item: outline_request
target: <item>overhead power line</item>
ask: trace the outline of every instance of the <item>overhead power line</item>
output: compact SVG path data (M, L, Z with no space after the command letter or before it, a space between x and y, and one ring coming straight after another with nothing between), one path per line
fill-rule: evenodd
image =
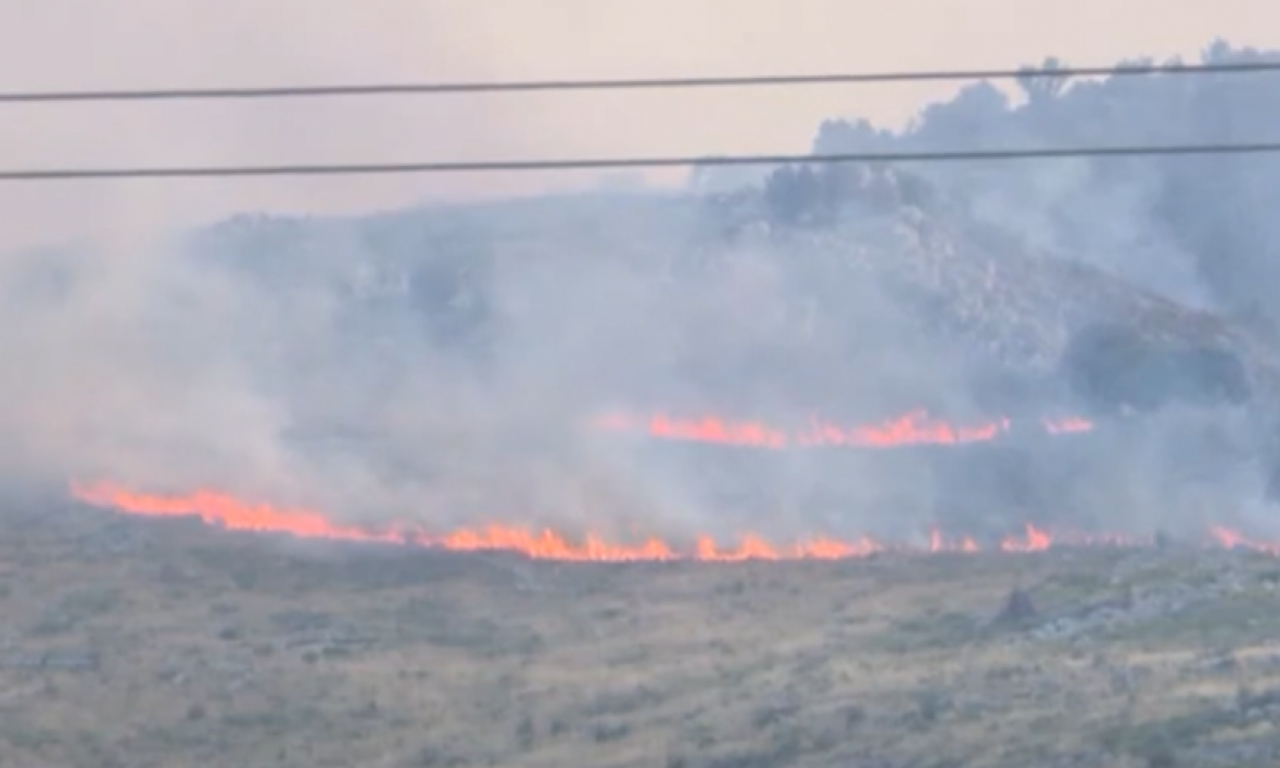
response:
M0 92L0 103L266 99L521 92L755 87L968 80L1004 80L1032 76L1066 77L1231 74L1280 71L1280 61L1209 64L1145 65L1140 66L949 70L925 71L671 78L460 82L358 84L346 85L52 91Z
M1148 145L998 150L870 153L790 154L763 154L716 156L671 156L523 160L240 166L204 166L36 169L0 169L0 182L127 179L294 176L418 174L623 169L695 166L731 166L855 163L902 163L1120 157L1213 155L1236 155L1280 152L1280 141L1231 144Z

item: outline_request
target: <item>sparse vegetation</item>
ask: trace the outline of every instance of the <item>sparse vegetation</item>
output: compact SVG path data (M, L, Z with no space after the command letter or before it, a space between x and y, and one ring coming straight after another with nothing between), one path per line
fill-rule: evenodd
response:
M1194 560L1175 552L1052 551L1024 556L1018 565L1036 620L1002 624L1010 599L1009 563L998 558L892 558L828 565L755 563L634 569L619 581L609 566L560 567L527 562L520 573L543 586L536 600L477 559L450 558L446 568L430 553L378 554L384 575L370 580L370 552L299 556L254 538L175 526L159 537L161 552L208 601L172 601L166 580L124 554L107 563L80 560L77 539L44 538L45 561L24 574L22 597L8 606L11 625L27 630L0 654L1 764L255 764L293 766L366 763L413 766L616 764L638 754L684 767L847 764L1005 766L1090 764L1153 767L1263 765L1278 740L1272 723L1280 709L1280 653L1262 595L1277 569L1269 557L1225 554ZM40 620L53 609L80 617L55 634L39 631ZM24 529L0 542L0 558L41 531ZM256 588L233 587L232 572L258 573ZM643 586L644 601L623 599Z

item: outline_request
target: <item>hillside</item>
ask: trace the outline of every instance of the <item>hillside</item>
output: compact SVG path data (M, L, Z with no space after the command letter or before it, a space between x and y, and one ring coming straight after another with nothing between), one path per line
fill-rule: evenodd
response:
M829 520L838 508L891 499L917 527L944 519L985 529L968 510L995 504L1007 526L1075 514L1092 521L1112 505L1139 506L1120 527L1153 530L1175 520L1204 525L1258 512L1234 502L1259 499L1269 471L1280 384L1275 349L1255 327L1154 293L1073 254L1050 252L976 217L954 198L905 170L840 165L811 172L819 197L790 219L771 185L706 196L641 194L568 197L449 209L408 211L360 220L243 219L207 233L200 253L233 273L264 315L286 329L310 297L321 296L335 308L299 344L270 322L243 342L256 374L287 415L286 446L317 465L357 464L403 484L424 483L428 498L464 499L483 510L530 503L527 486L571 488L545 506L609 501L622 515L647 515L670 500L709 507L724 520L743 520L744 511L798 503L797 519ZM814 415L842 424L877 423L922 407L938 418L963 423L1095 414L1061 365L1071 339L1100 323L1130 329L1141 345L1191 350L1183 377L1213 384L1212 350L1239 362L1246 374L1246 410L1225 402L1177 403L1140 419L1097 413L1102 429L1086 451L1050 451L1030 446L939 464L930 457L886 473L871 459L783 458L774 468L741 472L712 452L686 465L601 444L582 429L595 412L611 408L800 423ZM1134 355L1085 355L1091 373L1124 382L1135 378ZM1155 365L1135 386L1160 389L1171 370ZM536 462L518 453L523 444L543 446ZM1132 483L1146 487L1135 505Z

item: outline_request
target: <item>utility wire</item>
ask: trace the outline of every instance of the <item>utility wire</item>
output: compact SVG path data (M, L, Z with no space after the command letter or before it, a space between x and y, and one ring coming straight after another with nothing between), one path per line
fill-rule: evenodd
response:
M224 88L205 88L0 92L0 103L137 101L346 97L514 92L712 88L1007 79L1026 77L1062 77L1232 74L1280 71L1280 61L1208 64L1141 65L1110 67L1090 67L952 70L897 72L673 78L414 83Z
M1237 155L1280 152L1280 141L1231 144L1148 145L1026 149L917 152L800 154L763 154L716 156L672 156L486 161L279 165L265 166L205 166L36 169L0 169L0 182L127 179L292 176L421 174L655 168L689 166L727 166L862 163L902 163L1116 157L1214 155Z

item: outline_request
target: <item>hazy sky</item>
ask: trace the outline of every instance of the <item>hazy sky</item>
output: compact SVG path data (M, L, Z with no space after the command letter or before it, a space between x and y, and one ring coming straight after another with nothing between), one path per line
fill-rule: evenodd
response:
M292 83L653 76L1016 66L1056 54L1074 65L1102 64L1139 54L1193 56L1217 35L1236 43L1280 47L1275 0L1176 3L1166 0L626 0L43 0L0 0L0 89L265 85ZM885 85L766 90L400 98L318 101L0 106L0 166L15 167L489 159L518 157L804 150L823 117L857 114L896 124L948 86ZM333 211L370 209L448 195L502 194L577 179L492 175L445 178L160 181L29 184L0 187L0 246L85 234L127 238L160 226L211 219L239 210Z

